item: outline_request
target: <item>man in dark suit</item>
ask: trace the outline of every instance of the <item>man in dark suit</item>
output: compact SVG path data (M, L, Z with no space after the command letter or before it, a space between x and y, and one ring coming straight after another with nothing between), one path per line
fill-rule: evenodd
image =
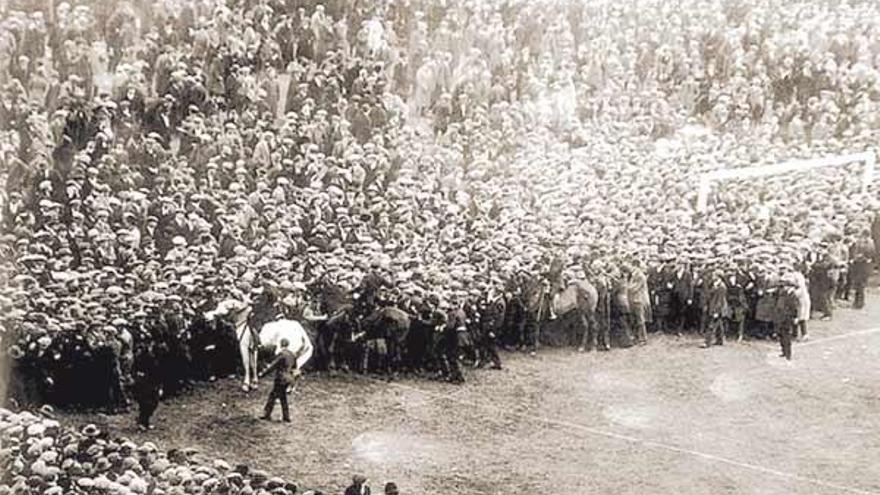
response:
M361 475L355 475L352 480L352 484L345 489L344 495L371 495L371 490L367 483L368 481L366 477Z
M496 340L504 323L504 319L506 311L506 302L502 294L497 294L493 286L490 286L489 291L482 305L482 311L480 315L478 344L477 342L480 365L484 361L490 361L492 364L492 369L501 369L502 367L500 358L497 351Z
M671 315L672 325L674 326L676 336L685 330L688 324L688 317L692 307L694 298L694 281L692 269L686 262L678 261L673 279L673 297Z
M708 283L705 292L705 299L706 325L704 331L704 348L708 348L714 345L723 345L724 341L724 323L727 311L727 288L719 270L708 275Z
M594 349L605 351L609 351L611 347L610 332L611 324L610 320L611 312L611 303L609 289L609 280L605 273L604 267L598 262L590 262L583 266L584 272L587 280L595 286L598 298L594 325L589 329L589 335L585 335L581 346L587 351Z
M271 415L275 405L276 400L281 402L282 418L284 422L290 422L288 399L288 390L292 383L295 377L299 376L300 372L297 368L297 356L289 350L289 341L283 338L280 342L281 351L276 358L260 375L260 378L270 373L274 373L274 379L273 386L266 403L264 410L264 414L261 419L267 420L271 420Z
M379 261L374 260L371 264L371 271L364 276L359 285L355 288L353 292L355 296L354 305L354 312L360 319L369 316L376 307L376 303L377 297L381 289L393 287L390 282L381 271L382 267Z
M838 268L835 265L830 253L826 252L821 257L810 269L809 274L809 289L812 307L823 313L822 320L830 320L833 315L834 304L833 299L836 289L835 285L836 281Z
M544 297L547 293L549 289L549 284L544 276L536 275L527 280L523 288L523 301L525 309L523 333L523 344L531 356L535 355L539 343L540 323L543 319L545 307L545 302Z
M173 95L167 94L161 99L157 99L149 104L144 117L144 123L145 131L158 134L160 142L165 149L169 149L171 136L176 126L172 113L176 100Z
M853 245L851 249L852 254L851 258L850 277L855 294L855 298L853 304L853 309L860 309L864 307L865 297L865 291L870 273L875 249L870 230L865 229Z
M795 326L797 325L799 304L796 292L796 284L784 276L780 283L780 287L776 294L774 306L774 325L781 347L781 352L780 357L784 357L789 360L791 359L791 346L792 336L796 331Z
M727 302L729 313L728 318L732 328L735 331L738 343L743 340L745 331L745 325L749 309L749 302L747 296L746 288L750 282L749 276L742 267L737 265L730 268L727 274L728 278L726 282L727 288Z
M664 333L673 331L671 322L673 315L674 292L673 292L676 275L676 266L673 264L674 258L671 254L664 257L662 267L649 275L649 283L652 293L653 315L655 319L655 328L659 331Z
M142 431L151 430L150 419L158 406L161 395L161 386L158 369L159 365L154 346L152 342L147 342L136 355L133 366L134 370L134 396L139 408L137 424Z
M456 384L463 384L465 380L459 360L461 354L462 344L462 337L466 335L466 315L462 309L459 307L447 310L442 336L444 355L443 357L447 380Z

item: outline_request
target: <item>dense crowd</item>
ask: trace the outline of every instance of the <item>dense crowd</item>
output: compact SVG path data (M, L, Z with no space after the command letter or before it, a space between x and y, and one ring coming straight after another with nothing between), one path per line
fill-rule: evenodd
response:
M471 1L431 2L175 1L144 3L61 3L51 12L42 4L4 11L0 36L0 172L6 185L2 195L2 312L5 348L21 369L33 370L34 387L63 394L58 378L87 368L108 379L109 390L138 376L133 362L140 351L163 356L166 389L192 377L174 374L198 365L198 376L218 376L235 364L203 364L221 346L234 347L229 328L211 343L190 332L205 311L226 298L279 301L297 319L322 301L309 289L324 280L351 293L368 274L388 279L385 298L407 308L427 304L444 311L483 304L493 290L513 309L539 286L586 278L606 288L607 328L638 339L658 308L656 328L702 327L716 315L736 315L731 322L772 320L757 310L764 291L793 280L830 314L827 286L862 294L880 232L876 187L863 194L855 167L719 184L705 213L696 211L696 179L705 171L872 149L877 135L880 14L870 1L847 4L787 1L561 2ZM504 325L503 343L532 347L537 343L535 319L522 310ZM697 295L690 297L670 289L666 274L688 272ZM708 307L712 281L723 281L731 303Z
M151 442L136 443L129 439L112 437L92 424L86 425L79 431L59 424L46 407L38 414L16 413L0 408L0 492L9 495L37 492L49 494L110 492L122 495L171 494L202 494L221 493L233 495L263 494L280 495L321 495L323 491L303 489L291 482L244 464L231 465L223 460L209 460L193 449L172 449L164 452ZM385 495L398 495L395 482L387 482L384 491ZM360 488L368 480L356 474L351 485Z

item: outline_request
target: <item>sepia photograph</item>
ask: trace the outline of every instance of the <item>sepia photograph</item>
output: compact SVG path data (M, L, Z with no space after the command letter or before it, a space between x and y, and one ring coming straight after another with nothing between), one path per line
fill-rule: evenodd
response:
M505 495L517 493L660 495L880 495L880 101L880 0L0 0L0 495Z

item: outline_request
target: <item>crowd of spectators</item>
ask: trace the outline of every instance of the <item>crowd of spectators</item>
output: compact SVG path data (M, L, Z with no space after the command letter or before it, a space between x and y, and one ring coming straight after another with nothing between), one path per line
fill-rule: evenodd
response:
M127 353L139 336L119 330L130 323L169 312L189 320L222 298L246 299L270 286L290 297L307 298L303 288L322 276L350 289L369 270L386 271L400 296L462 301L526 275L544 272L551 257L567 259L566 274L578 278L586 266L613 274L614 266L637 261L647 268L670 256L684 263L726 265L747 259L774 277L794 270L836 236L846 245L870 226L877 206L876 187L863 194L855 173L784 174L763 181L722 184L703 213L696 211L696 181L704 171L872 149L877 136L880 13L872 2L839 2L689 0L644 2L414 1L363 2L170 0L154 2L62 2L52 11L11 1L0 28L0 175L2 179L2 319L5 346L16 360L39 354L66 362L62 351Z
M244 464L231 465L225 461L208 459L193 449L172 449L164 452L151 442L136 443L130 439L113 437L91 423L78 430L60 425L49 408L43 408L38 414L0 409L0 442L4 446L0 452L0 494L13 495L36 492L55 495L71 492L80 493L110 492L122 495L173 494L207 494L220 493L234 495L322 495L322 490L303 489L292 482ZM383 492L388 495L397 495L397 485L388 481ZM367 479L356 474L353 485L362 486Z

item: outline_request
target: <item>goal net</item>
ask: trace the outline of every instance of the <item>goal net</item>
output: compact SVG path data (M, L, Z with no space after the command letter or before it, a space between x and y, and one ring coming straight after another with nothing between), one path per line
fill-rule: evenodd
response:
M805 160L797 160L770 165L741 168L717 170L703 174L700 179L697 203L697 212L706 212L709 197L713 187L726 181L750 179L795 172L801 172L823 168L861 165L861 192L866 193L874 177L874 171L877 157L873 151Z

